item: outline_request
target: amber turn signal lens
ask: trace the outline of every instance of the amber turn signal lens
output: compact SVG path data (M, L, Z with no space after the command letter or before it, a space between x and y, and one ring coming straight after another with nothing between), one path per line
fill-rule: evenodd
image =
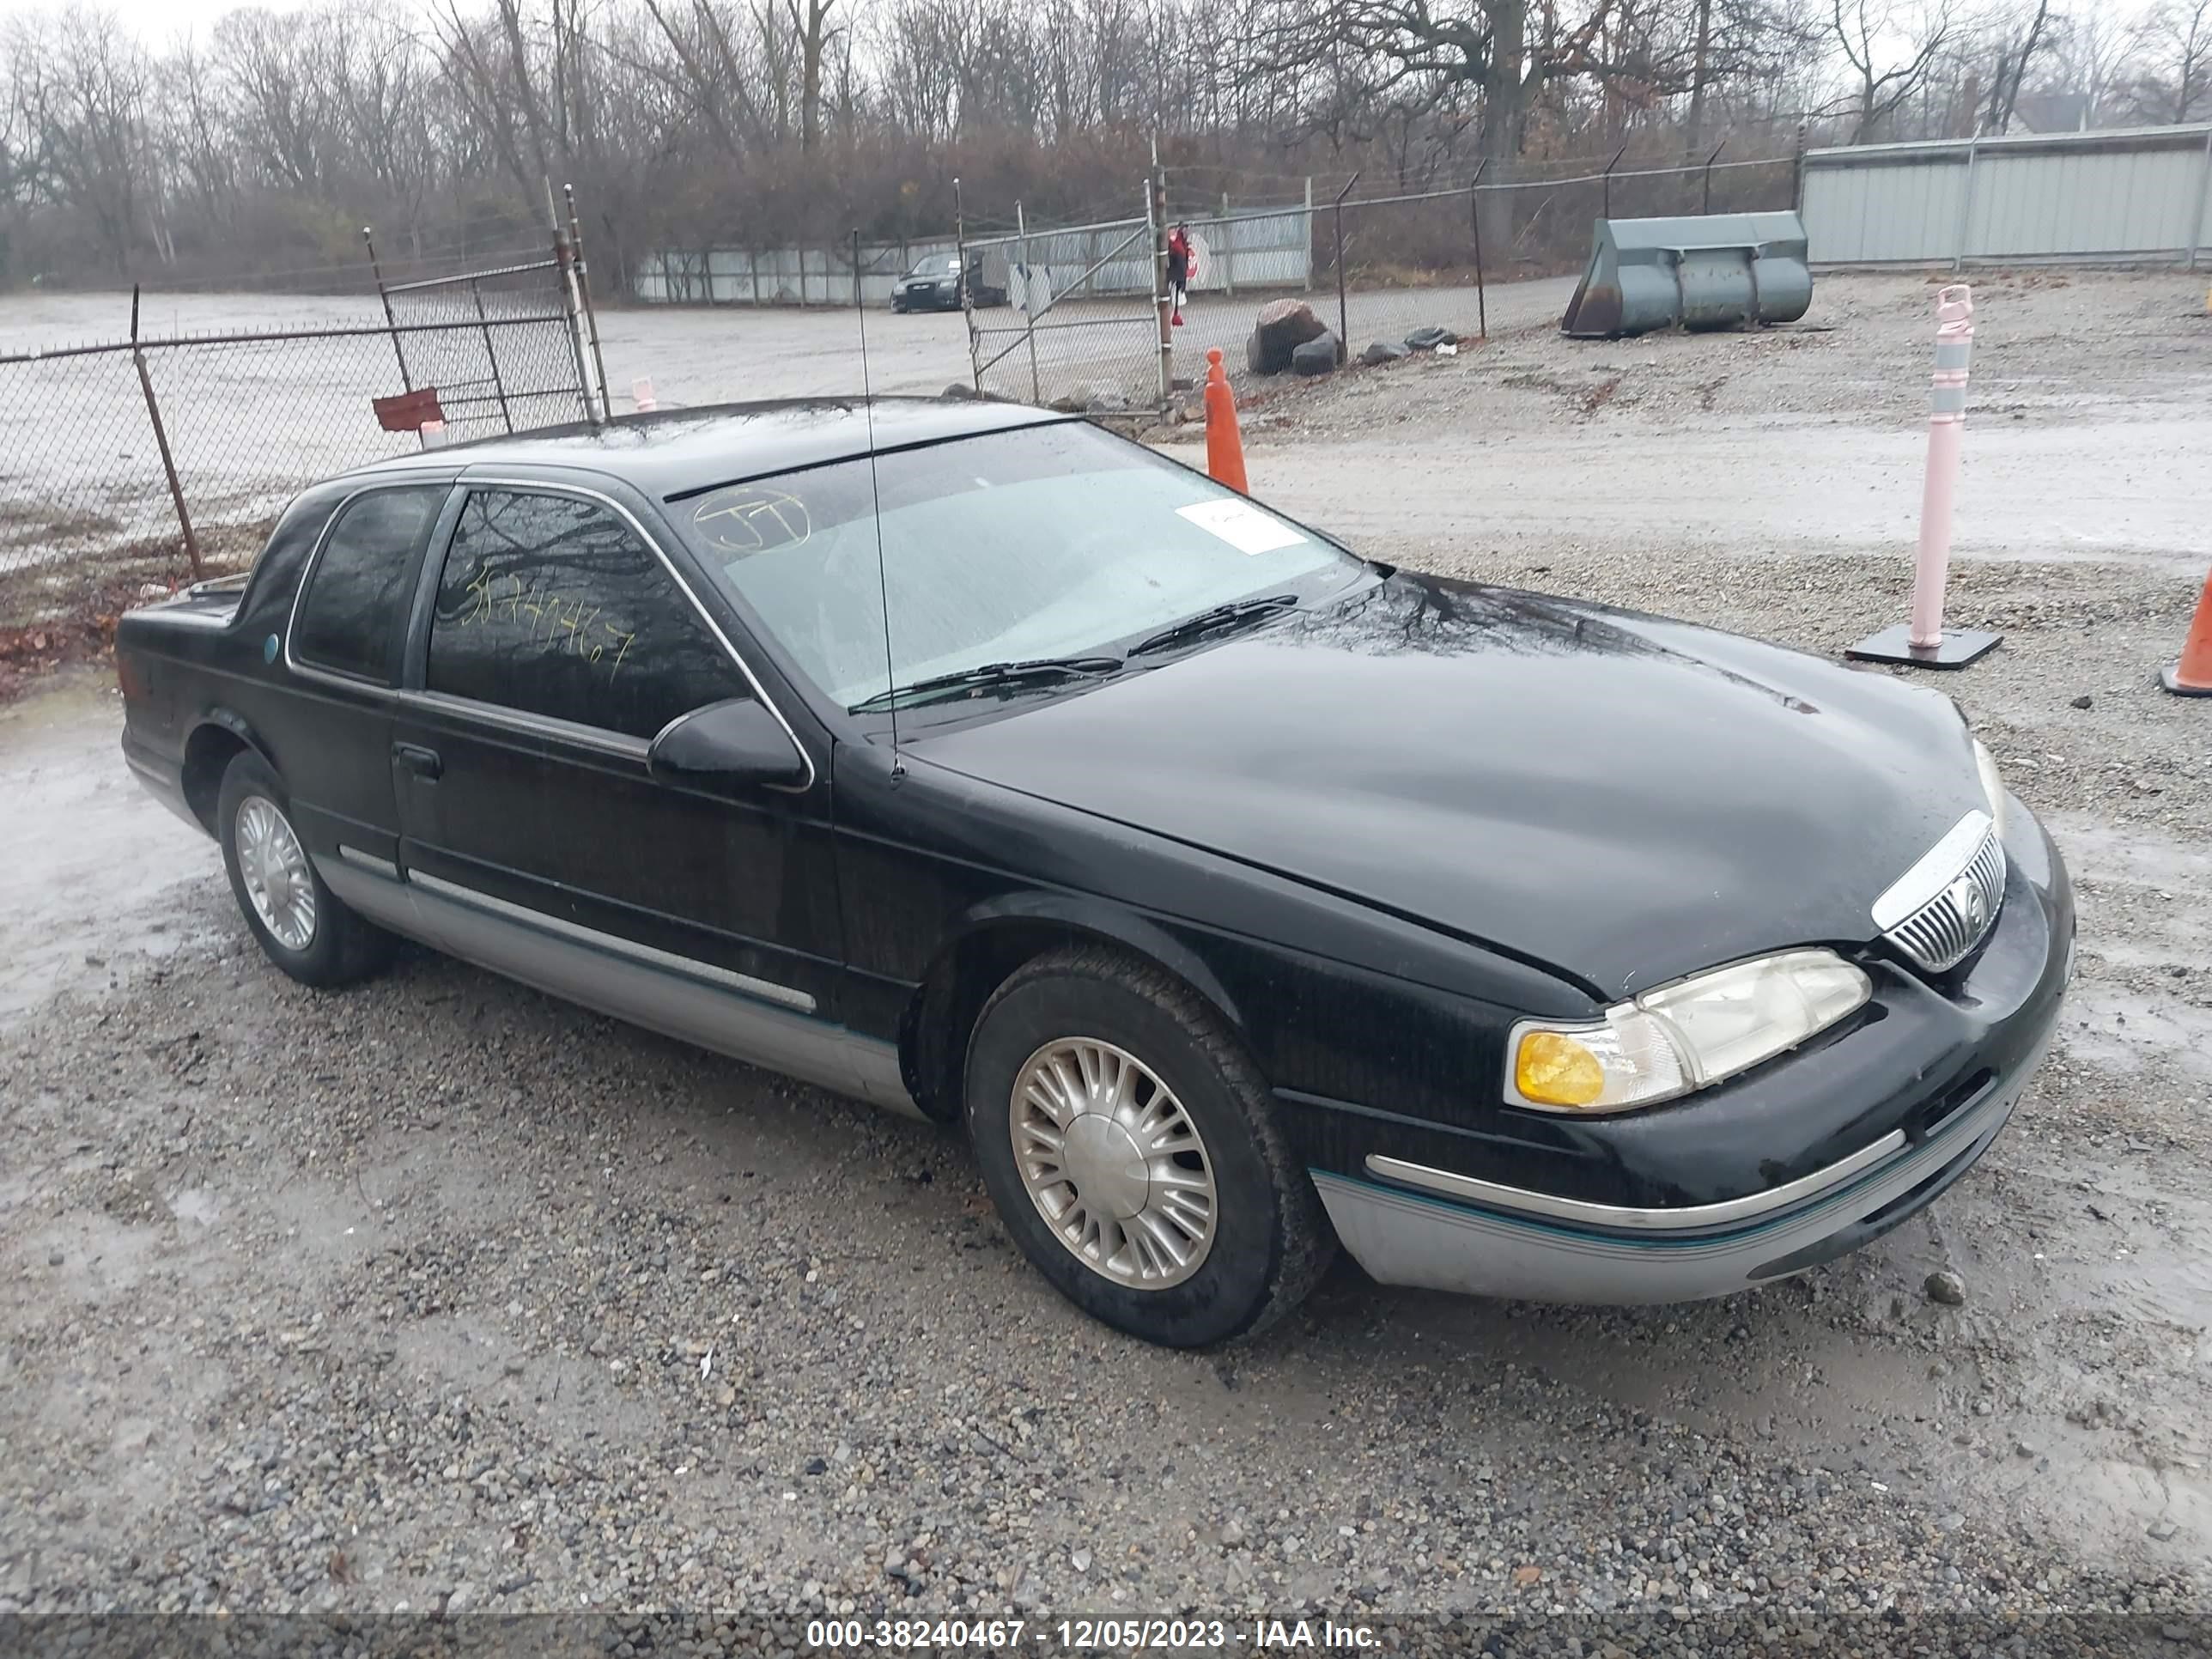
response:
M1571 1037L1554 1032L1538 1030L1523 1034L1516 1055L1515 1081L1521 1094L1528 1101L1553 1105L1583 1106L1597 1101L1604 1091L1605 1076L1599 1059L1589 1048Z

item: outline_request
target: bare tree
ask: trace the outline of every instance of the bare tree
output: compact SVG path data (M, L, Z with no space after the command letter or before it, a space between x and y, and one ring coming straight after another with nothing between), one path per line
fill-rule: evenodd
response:
M2197 118L2212 100L2212 0L2163 0L2135 30L2131 44L2140 66L2129 84L2130 103L2142 119L2179 124Z
M19 120L35 136L26 148L38 157L38 189L51 199L82 214L111 269L126 269L141 219L141 183L150 169L145 109L153 65L143 46L110 15L72 7L47 17L19 16L9 35L9 58L18 67L15 94L21 100Z
M1955 16L1949 0L1929 0L1919 9L1907 12L1893 0L1831 0L1830 34L1852 75L1853 122L1847 142L1857 145L1876 138L1886 119L1922 89L1954 29Z

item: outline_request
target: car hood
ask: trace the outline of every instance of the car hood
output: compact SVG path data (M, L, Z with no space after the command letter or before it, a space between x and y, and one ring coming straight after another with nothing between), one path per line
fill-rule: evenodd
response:
M1799 944L1871 939L1870 903L1967 811L1984 804L1966 730L1948 700L1923 689L1710 629L1583 603L1400 573L1356 597L1065 698L1015 702L1007 714L909 742L913 757L1343 894L1555 969L1611 1000L1714 964Z

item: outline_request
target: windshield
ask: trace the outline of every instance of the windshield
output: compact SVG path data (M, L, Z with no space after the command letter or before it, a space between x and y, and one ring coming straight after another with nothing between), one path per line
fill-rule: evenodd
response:
M957 266L957 255L946 254L926 258L919 262L908 275L911 276L950 276L956 273Z
M714 489L671 504L672 517L709 568L757 616L826 696L848 708L888 691L884 595L889 599L889 660L899 686L993 664L1093 654L1231 601L1289 591L1313 598L1358 580L1365 566L1241 495L1082 422L991 434L880 457L874 482L865 458ZM880 490L883 564L878 568L874 500Z

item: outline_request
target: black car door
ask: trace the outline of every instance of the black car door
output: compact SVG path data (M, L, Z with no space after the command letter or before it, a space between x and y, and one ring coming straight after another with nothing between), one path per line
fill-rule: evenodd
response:
M285 777L297 826L317 862L363 859L380 865L392 859L399 823L387 757L393 691L398 681L404 635L420 556L453 494L450 481L416 482L367 486L339 504L310 556L281 646L298 694L267 697L254 703L253 722Z
M851 1091L866 1092L836 1025L839 947L825 766L783 789L658 776L647 763L651 739L678 715L724 700L764 696L728 640L631 512L609 497L577 487L520 481L470 487L442 557L426 570L409 641L408 680L395 712L391 756L403 823L402 860L427 932L453 952L656 1029Z

